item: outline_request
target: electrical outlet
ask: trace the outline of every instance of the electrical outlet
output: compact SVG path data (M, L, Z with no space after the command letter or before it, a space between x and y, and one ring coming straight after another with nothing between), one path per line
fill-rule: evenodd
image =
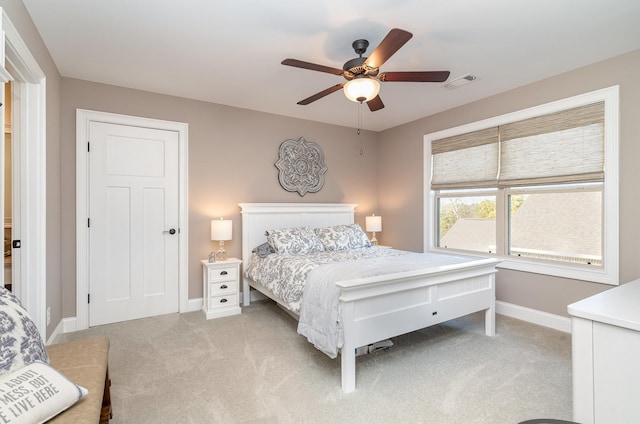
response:
M47 326L50 325L51 319L51 308L49 307L47 307L46 312L46 324Z

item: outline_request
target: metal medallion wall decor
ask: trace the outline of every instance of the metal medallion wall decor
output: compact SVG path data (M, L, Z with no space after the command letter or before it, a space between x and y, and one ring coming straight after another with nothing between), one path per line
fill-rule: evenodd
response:
M324 155L320 146L301 137L297 141L293 140L286 140L280 145L279 152L279 158L275 165L279 171L279 180L280 184L285 190L293 192L298 192L300 196L304 196L308 192L313 193L317 192L323 187L324 181L324 175L327 169L324 163Z

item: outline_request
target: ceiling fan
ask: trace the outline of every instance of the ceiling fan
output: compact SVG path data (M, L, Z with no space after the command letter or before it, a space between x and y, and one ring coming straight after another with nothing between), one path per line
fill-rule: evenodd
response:
M370 43L364 39L359 39L353 42L352 46L359 57L349 60L343 66L343 70L293 59L285 59L280 64L343 76L348 81L337 84L298 102L299 105L307 105L341 89L345 92L346 97L353 101L361 103L366 102L371 111L376 111L382 109L384 105L379 95L380 81L399 82L443 82L448 79L450 71L389 72L380 72L379 68L408 41L412 38L412 33L397 28L391 30L382 41L368 57L362 57Z

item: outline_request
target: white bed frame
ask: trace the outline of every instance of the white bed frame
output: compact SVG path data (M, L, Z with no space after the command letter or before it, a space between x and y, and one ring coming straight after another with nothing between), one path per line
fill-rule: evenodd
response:
M495 335L495 285L496 259L471 258L468 263L353 280L335 282L340 289L341 315L344 333L344 344L341 350L341 371L342 389L346 392L354 392L356 383L355 356L356 348L440 323L475 312L485 310L485 333L490 336ZM250 260L252 249L266 241L265 230L302 226L318 227L354 223L355 204L281 203L241 203L242 215L242 259L245 270ZM282 302L276 299L265 287L243 276L243 305L250 305L250 286L284 306Z

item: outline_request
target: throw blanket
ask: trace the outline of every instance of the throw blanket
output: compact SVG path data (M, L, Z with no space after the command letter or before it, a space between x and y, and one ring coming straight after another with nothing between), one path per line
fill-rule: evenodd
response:
M340 318L340 304L339 299L340 291L335 282L346 281L356 279L416 270L425 270L443 266L463 263L470 261L469 257L440 254L435 253L425 254L404 252L399 256L390 256L361 260L357 262L341 262L322 265L311 270L308 274L300 308L300 316L297 332L305 337L317 348L332 358L336 357L343 344L343 333Z

